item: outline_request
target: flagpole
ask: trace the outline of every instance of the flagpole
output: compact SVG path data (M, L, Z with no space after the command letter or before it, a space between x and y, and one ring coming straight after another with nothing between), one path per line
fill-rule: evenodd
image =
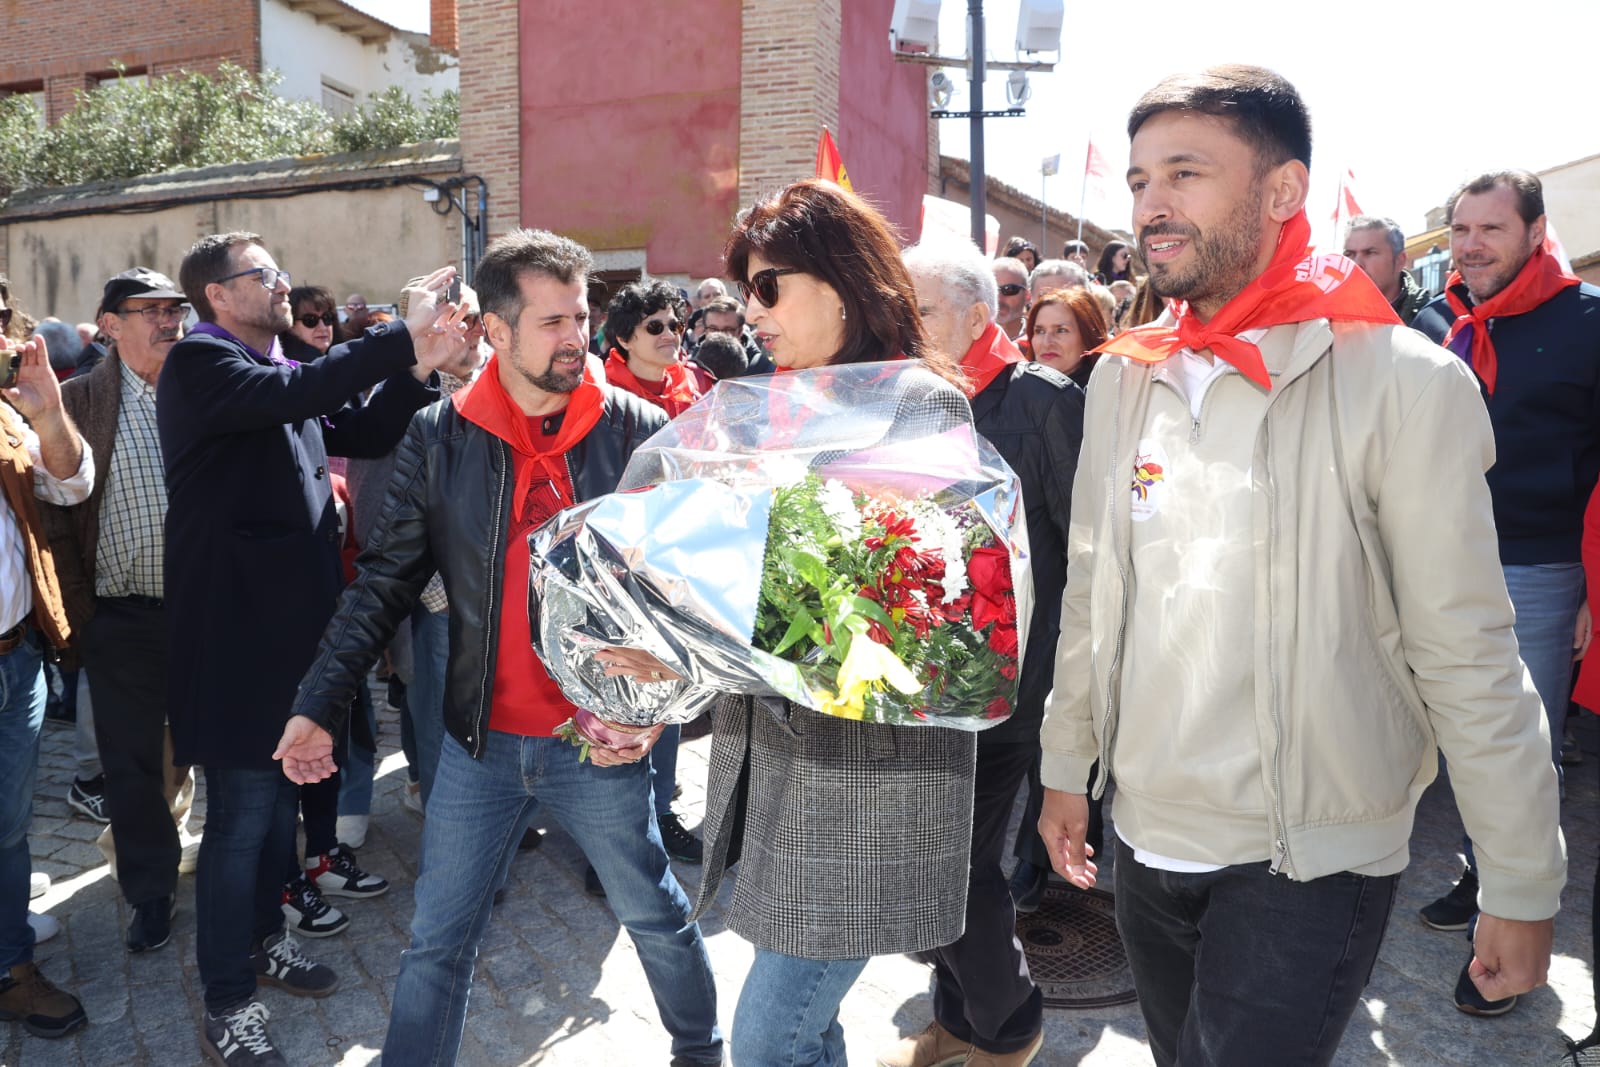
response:
M1091 155L1093 147L1091 138L1087 143L1085 162L1081 186L1076 239L1081 242L1084 222L1083 217L1086 204L1087 185L1089 178Z
M1047 247L1047 203L1046 196L1048 175L1041 164L1041 239L1039 247L1039 256L1045 256Z

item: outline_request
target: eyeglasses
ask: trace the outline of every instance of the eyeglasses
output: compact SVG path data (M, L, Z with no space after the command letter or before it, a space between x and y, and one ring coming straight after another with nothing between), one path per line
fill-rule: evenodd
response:
M743 327L738 325L724 326L715 326L707 325L703 328L703 332L707 334L714 333L723 333L732 336L741 336Z
M9 328L13 315L13 311L10 307L0 308L0 333Z
M666 320L651 320L644 323L644 328L649 335L658 336L665 330L669 330L675 335L680 334L685 326L678 320L675 318Z
M125 317L136 314L142 316L147 324L158 325L162 320L180 322L187 318L191 309L187 304L166 306L148 306L139 308L117 309L116 314Z
M297 320L304 328L313 329L320 323L327 326L335 326L338 320L337 315L332 311L327 311L320 315L308 312L297 316Z
M805 273L797 268L769 268L758 272L747 282L739 282L739 289L744 300L748 304L753 297L768 309L776 305L779 295L777 277L784 275Z
M1006 297L1013 297L1020 294L1025 291L1026 286L1016 283L1001 284L998 288L999 294Z
M263 267L258 267L242 271L216 279L214 283L219 284L238 278L253 274L259 276L259 280L263 288L270 291L276 289L280 281L287 287L293 287L289 272L275 268Z

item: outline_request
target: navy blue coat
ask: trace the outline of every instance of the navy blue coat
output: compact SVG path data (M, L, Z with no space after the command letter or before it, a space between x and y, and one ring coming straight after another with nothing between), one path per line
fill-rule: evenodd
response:
M274 364L229 339L192 334L171 349L158 383L157 416L168 490L165 593L172 653L169 711L176 763L268 770L300 678L309 665L342 586L336 517L326 456L379 457L394 448L415 411L438 397L438 390L413 378L414 351L403 322L380 324L314 362L297 365ZM358 394L380 381L381 385L363 406Z

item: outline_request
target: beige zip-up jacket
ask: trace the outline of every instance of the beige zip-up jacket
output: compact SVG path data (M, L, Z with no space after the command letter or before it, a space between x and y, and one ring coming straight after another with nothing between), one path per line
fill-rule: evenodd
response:
M1492 431L1473 376L1461 361L1408 328L1318 321L1273 327L1259 343L1274 384L1254 445L1249 492L1255 546L1253 614L1238 630L1251 634L1255 722L1264 739L1262 793L1250 806L1265 816L1273 870L1302 881L1350 870L1382 875L1404 869L1417 800L1437 773L1437 751L1445 752L1462 820L1477 849L1482 908L1503 919L1538 920L1555 915L1567 871L1548 730L1536 691L1518 656L1484 473L1494 460ZM1101 790L1121 759L1139 759L1140 737L1118 732L1121 668L1128 642L1152 637L1128 632L1135 581L1129 549L1134 458L1152 386L1150 366L1118 358L1102 360L1091 381L1073 503L1066 592L1053 693L1041 732L1045 785L1072 793ZM1115 801L1138 804L1137 822L1183 821L1184 797L1146 794ZM1223 851L1259 852L1260 840L1212 842ZM1095 759L1101 759L1101 781L1087 781Z

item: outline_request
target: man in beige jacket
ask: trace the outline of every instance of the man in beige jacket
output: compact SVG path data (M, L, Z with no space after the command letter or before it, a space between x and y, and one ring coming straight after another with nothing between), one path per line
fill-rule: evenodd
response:
M1488 999L1517 995L1544 982L1565 865L1548 735L1537 694L1518 658L1484 473L1493 461L1493 436L1469 369L1403 326L1372 282L1344 257L1312 254L1304 209L1310 153L1310 120L1293 86L1262 68L1231 66L1169 78L1142 97L1129 118L1134 224L1153 287L1172 304L1161 322L1114 338L1092 381L1072 510L1068 580L1054 689L1042 732L1045 802L1039 828L1059 872L1082 887L1095 878L1083 844L1089 792L1115 777L1117 917L1158 1064L1329 1063L1373 967L1407 853L1415 806L1445 751L1464 822L1479 851L1483 910L1470 977Z

